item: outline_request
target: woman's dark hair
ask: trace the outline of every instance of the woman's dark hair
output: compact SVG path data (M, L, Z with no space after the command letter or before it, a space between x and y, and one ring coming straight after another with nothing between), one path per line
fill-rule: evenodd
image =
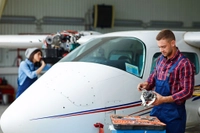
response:
M41 57L42 55L42 51L40 49L36 49L36 50L32 52L28 59L32 62L33 62L34 55L38 52L41 52Z

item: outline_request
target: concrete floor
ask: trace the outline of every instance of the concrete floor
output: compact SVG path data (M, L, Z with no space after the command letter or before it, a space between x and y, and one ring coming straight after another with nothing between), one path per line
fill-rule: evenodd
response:
M200 133L200 124L199 126L191 129L188 129L187 132L184 133ZM6 109L9 105L0 105L0 117L2 114ZM3 133L1 129L0 128L0 133Z

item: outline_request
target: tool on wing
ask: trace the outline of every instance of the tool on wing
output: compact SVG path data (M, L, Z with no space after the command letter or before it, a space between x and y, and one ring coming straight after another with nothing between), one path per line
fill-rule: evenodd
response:
M144 89L143 88L142 93L140 99L142 100L142 104L144 107L148 107L149 106L156 100L156 94L152 91L148 91Z

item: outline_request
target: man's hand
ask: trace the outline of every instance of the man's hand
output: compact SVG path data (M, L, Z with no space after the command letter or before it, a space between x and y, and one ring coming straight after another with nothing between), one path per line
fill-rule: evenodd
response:
M155 92L154 92L156 95L156 99L153 103L152 105L159 105L163 103L163 96L162 96L159 94Z
M154 103L151 105L159 105L165 103L171 103L175 101L173 99L172 96L163 96L155 92L154 92L156 95L156 99Z
M144 89L148 89L148 82L142 82L144 83L139 83L137 87L138 90L141 91Z

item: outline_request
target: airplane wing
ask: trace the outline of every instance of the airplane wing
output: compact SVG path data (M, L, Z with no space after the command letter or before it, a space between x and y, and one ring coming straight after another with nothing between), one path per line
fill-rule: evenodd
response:
M184 35L184 41L188 44L198 48L200 48L200 32L186 32Z
M0 48L9 48L13 49L18 48L25 48L36 47L41 48L44 43L44 39L45 39L47 35L0 35Z
M71 36L80 38L82 36L87 36L94 35L92 36L98 35L102 34L101 33L93 31L78 31L68 30L64 30L64 31L49 35L4 35L0 35L0 48L9 48L13 49L18 48L26 48L35 47L42 48L42 45L45 43L47 36L53 41L55 36L55 39L58 35L59 37L58 41L62 41L60 37L63 36L65 37L62 39L66 40L65 36ZM61 43L59 42L58 42L59 44Z

